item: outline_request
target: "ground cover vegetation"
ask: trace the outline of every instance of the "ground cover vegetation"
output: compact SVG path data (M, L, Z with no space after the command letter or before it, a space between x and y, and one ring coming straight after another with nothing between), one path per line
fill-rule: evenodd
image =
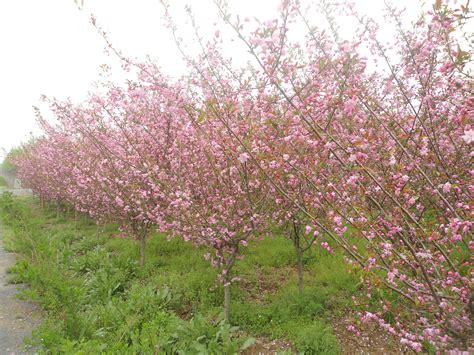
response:
M11 269L11 282L26 283L30 286L22 291L22 297L36 301L44 311L44 322L27 341L42 353L95 353L100 352L214 354L230 354L252 349L255 339L283 339L288 341L287 352L320 353L335 354L340 352L341 348L333 331L333 322L344 317L346 312L357 310L351 299L360 289L360 278L344 260L342 253L332 254L324 250L312 250L303 260L308 286L304 293L298 294L294 256L290 242L281 235L252 242L245 252L245 256L238 268L243 279L241 287L234 287L232 326L224 321L222 311L223 288L215 285L216 271L202 258L205 248L196 248L178 238L169 241L164 234L152 233L149 237L146 266L140 267L138 249L135 241L121 237L117 224L105 225L97 236L94 221L82 215L75 223L74 213L62 209L58 216L55 205L42 210L38 200L27 197L14 197L8 192L0 198L0 208L3 225L4 243L9 250L19 253L21 257Z
M469 4L437 1L410 26L400 21L404 12L387 3L385 20L394 30L393 39L381 39L376 21L360 15L352 4L323 1L306 5L297 1L282 1L278 18L263 21L235 17L225 1L214 1L223 26L210 38L202 37L189 7L190 23L196 34L195 43L203 50L199 56L190 56L173 18L172 7L162 1L166 21L188 66L188 73L178 81L164 76L154 63L128 59L113 47L95 19L91 19L113 52L122 58L125 68L137 76L124 86L108 82L81 104L48 99L55 119L47 122L37 113L45 135L24 146L14 160L21 181L38 195L42 205L51 202L69 208L94 220L98 228L116 222L124 236L139 241L141 273L152 268L149 258L150 243L156 243L156 232L164 233L172 246L182 242L175 258L192 245L210 262L221 288L225 325L238 321L240 308L235 306L245 280L245 266L256 267L261 260L250 257L249 247L256 243L266 246L270 256L276 233L285 237L298 271L298 293L310 303L318 297L313 282L305 282L304 261L312 255L344 253L347 262L363 280L364 290L357 299L360 321L374 323L414 351L431 349L466 349L469 345L473 296L471 271L473 174L472 161L474 99L472 95L472 43L464 29L472 15ZM245 66L237 65L223 49L230 36L240 42L251 59ZM339 31L335 18L354 22L353 38L344 38ZM305 36L291 36L295 28L306 28ZM355 322L348 330L357 333L361 331ZM315 27L314 18L327 26ZM160 249L170 248L163 240Z

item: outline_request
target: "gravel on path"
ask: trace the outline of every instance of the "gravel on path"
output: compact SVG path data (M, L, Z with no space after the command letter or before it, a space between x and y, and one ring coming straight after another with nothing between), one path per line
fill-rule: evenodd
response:
M16 297L19 291L22 286L8 283L10 276L7 274L8 268L14 264L16 256L12 253L7 252L2 245L2 230L0 225L0 355L23 354L35 353L32 349L25 349L23 342L24 336L30 336L33 329L41 323L38 314L38 309L33 303L21 300Z

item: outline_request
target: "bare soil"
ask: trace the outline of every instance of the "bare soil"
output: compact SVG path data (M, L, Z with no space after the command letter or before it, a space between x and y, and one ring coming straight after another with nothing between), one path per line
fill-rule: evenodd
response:
M375 355L384 354L384 355L407 354L415 354L414 352L402 345L392 336L379 328L373 324L364 324L359 327L361 334L359 335L353 333L347 330L347 326L353 323L354 316L348 316L336 320L333 324L334 333L338 339L342 349L342 354Z

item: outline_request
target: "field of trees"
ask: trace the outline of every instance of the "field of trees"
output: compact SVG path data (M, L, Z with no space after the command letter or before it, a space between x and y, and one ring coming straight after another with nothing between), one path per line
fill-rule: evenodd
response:
M438 1L410 26L400 20L404 12L387 3L385 20L394 30L393 38L381 37L378 24L346 3L282 1L278 18L262 21L234 16L224 1L214 1L223 26L210 38L204 38L188 10L201 54L190 56L167 4L162 1L166 21L187 64L189 72L178 80L165 76L154 62L128 58L116 49L95 19L91 19L113 54L118 55L131 78L125 86L106 81L82 103L45 98L55 118L47 120L36 112L44 134L25 144L7 159L24 185L36 196L20 198L4 193L0 205L7 246L22 256L12 270L17 280L31 286L25 293L45 309L45 320L30 342L46 353L167 353L172 354L299 353L312 354L429 352L472 349L472 317L474 297L472 266L474 104L472 66L472 14L469 3ZM222 48L235 39L250 58L246 65L237 64ZM352 39L341 36L336 18L354 22ZM293 28L305 29L304 36L292 36ZM313 20L322 17L324 26Z

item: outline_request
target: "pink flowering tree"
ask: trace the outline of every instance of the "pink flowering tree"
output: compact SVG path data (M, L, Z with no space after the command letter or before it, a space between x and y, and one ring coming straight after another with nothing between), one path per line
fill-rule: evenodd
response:
M218 104L208 102L207 107L189 112L191 121L184 127L178 138L173 162L171 168L175 175L169 184L175 186L175 191L170 197L169 212L170 216L169 230L172 235L177 235L198 245L203 245L211 249L206 257L218 271L219 279L224 286L224 312L226 321L230 321L231 284L239 279L233 271L234 264L241 256L241 249L246 246L249 239L258 236L264 229L264 209L266 202L266 189L249 157L240 147L238 142L229 138L226 133L227 127L213 117L218 114L231 115ZM238 129L239 122L230 122L232 118L226 123Z
M315 217L322 224L328 217L322 201L330 197L330 193L321 182L327 173L327 165L328 150L316 141L311 139L301 125L299 117L294 115L283 107L278 107L273 103L273 112L267 109L265 117L267 123L261 126L260 137L265 154L259 156L259 165L265 172L267 178L273 182L270 186L272 204L271 212L268 216L273 223L281 227L285 235L293 244L295 251L298 279L298 292L303 293L303 255L318 241L321 246L331 251L320 228L316 226L313 221ZM315 188L318 195L314 195Z
M369 296L377 288L384 287L405 300L410 312L400 314L391 323L387 322L391 302L383 298L381 311L364 313L363 320L376 320L384 329L401 338L401 342L419 351L423 340L441 348L468 341L465 336L470 328L469 305L472 301L472 284L467 271L472 223L472 172L466 158L471 155L472 130L468 117L472 116L472 99L470 95L469 51L462 49L456 38L470 14L467 6L452 7L437 2L433 10L419 19L411 29L399 22L400 11L387 6L386 22L392 23L397 33L392 43L381 43L375 23L359 16L352 6L340 7L324 3L321 9L329 25L327 30L319 30L309 22L310 12L304 12L297 2L283 1L280 19L264 22L252 33L245 32L243 23L229 13L225 2L215 2L223 19L244 43L255 60L257 81L261 85L270 82L276 102L284 101L299 121L309 140L314 140L328 150L326 172L314 186L313 196L318 198L327 218L323 221L295 200L286 188L278 185L270 174L265 175L282 197L295 206L343 248L360 267L370 272L366 278ZM341 39L333 16L346 16L359 23L355 40ZM297 21L308 29L305 43L292 43L288 34L289 25ZM344 235L348 226L367 243L364 251L358 251ZM259 160L244 142L243 146L253 160ZM309 179L312 174L298 174L301 181ZM299 160L289 154L287 161Z

